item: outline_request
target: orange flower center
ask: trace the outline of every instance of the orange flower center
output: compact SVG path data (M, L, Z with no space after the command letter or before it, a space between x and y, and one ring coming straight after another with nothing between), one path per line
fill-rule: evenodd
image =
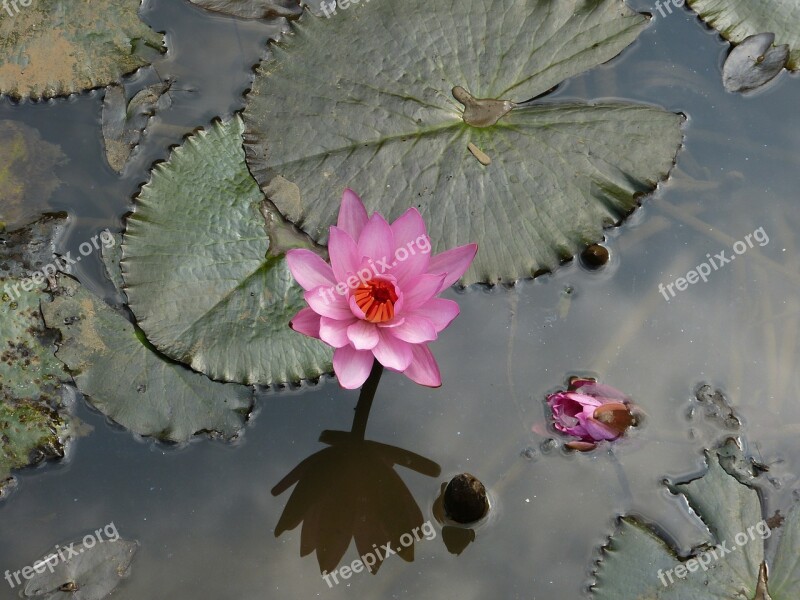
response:
M354 295L355 301L358 307L364 312L366 320L373 323L379 323L391 320L394 316L394 305L398 298L392 283L384 280L371 280L360 286L355 290Z

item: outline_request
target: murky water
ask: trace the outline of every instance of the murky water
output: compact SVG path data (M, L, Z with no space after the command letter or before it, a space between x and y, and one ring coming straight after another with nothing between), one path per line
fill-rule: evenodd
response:
M441 476L431 477L397 467L427 521L442 482L465 470L484 481L495 503L492 516L460 556L448 552L437 524L437 538L416 543L413 563L391 556L376 575L360 573L330 588L322 578L314 555L302 557L299 527L276 538L273 532L291 493L274 497L269 490L301 461L325 446L318 441L323 430L349 430L357 397L329 380L291 390L262 390L255 412L241 439L231 445L199 439L181 449L135 438L77 400L79 417L94 427L93 433L74 444L66 461L18 473L19 487L0 506L0 571L23 568L54 546L113 522L123 536L141 541L131 576L116 592L116 598L342 598L577 599L585 596L593 564L618 515L634 513L668 531L677 543L687 546L702 540L702 530L660 482L702 471L702 451L728 432L702 417L687 418L694 390L703 382L725 391L742 422L751 453L772 467L763 487L769 511L785 510L793 500L800 466L797 335L800 322L797 173L800 168L800 114L796 110L800 78L785 74L765 91L749 98L724 93L719 70L729 46L685 9L661 17L618 59L564 85L554 95L559 98L600 99L619 98L654 104L688 115L685 143L672 178L621 228L607 232L613 263L598 273L587 272L575 261L553 274L509 288L450 291L463 313L434 346L445 384L438 391L419 387L397 374L385 373L370 415L366 438L409 450L440 464ZM161 76L176 78L173 107L152 122L138 157L121 179L105 165L100 130L102 91L40 104L0 102L0 119L16 119L37 128L45 140L60 144L70 161L57 172L64 183L43 210L67 210L72 217L63 250L71 250L103 228L118 229L153 161L164 160L183 136L241 108L252 68L282 26L221 18L182 2L162 0L149 3L142 16L154 29L167 32L168 55L154 65ZM646 413L645 426L613 449L579 456L546 450L544 397L575 373L592 375L630 394ZM667 302L657 287L670 282L761 227L768 238ZM95 292L111 293L95 256L82 262L76 275ZM636 1L631 6L657 14L651 1ZM144 71L130 81L156 80L153 71ZM358 558L352 546L342 564Z

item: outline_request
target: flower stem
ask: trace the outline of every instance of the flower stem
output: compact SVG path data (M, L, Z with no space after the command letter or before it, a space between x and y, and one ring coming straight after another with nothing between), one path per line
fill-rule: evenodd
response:
M360 394L351 431L356 436L360 439L364 439L367 423L372 404L384 369L382 365L375 359L370 375L363 386Z

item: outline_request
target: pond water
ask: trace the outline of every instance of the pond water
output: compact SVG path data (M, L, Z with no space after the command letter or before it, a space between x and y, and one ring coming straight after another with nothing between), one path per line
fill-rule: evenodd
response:
M113 522L123 537L141 542L130 576L115 593L115 598L460 598L577 599L587 597L593 566L619 515L635 513L667 533L683 549L702 539L702 531L682 500L667 492L663 479L681 479L704 470L703 450L727 435L742 435L751 454L770 467L762 487L768 513L788 510L798 490L800 404L797 400L800 314L797 174L800 169L800 114L797 110L798 78L785 73L763 92L744 97L723 91L720 70L729 46L686 9L661 17L650 1L630 2L632 8L657 14L650 27L616 60L562 85L549 99L627 99L686 114L685 141L672 176L622 226L606 233L612 262L596 273L573 261L551 274L510 287L452 289L444 295L460 303L462 314L433 346L445 385L432 391L389 371L382 377L366 431L367 439L419 453L441 467L438 477L396 468L437 536L416 543L413 563L391 556L375 575L359 573L331 588L321 576L314 554L302 557L300 528L273 535L291 492L274 497L270 490L301 461L325 447L319 436L325 430L349 431L358 395L329 379L291 389L259 390L256 408L240 438L231 444L199 438L181 448L134 437L76 398L77 413L94 431L72 444L66 460L17 473L18 486L0 505L0 571L22 569L53 547ZM104 227L118 232L153 161L165 160L185 135L242 109L254 66L285 24L234 20L202 11L184 1L153 0L142 11L143 20L167 36L168 54L154 64L160 76L175 78L172 106L151 122L140 151L123 178L105 164L100 127L103 90L42 103L0 101L0 118L24 122L64 150L70 161L56 170L63 183L42 210L65 210L71 217L61 251L72 251ZM544 398L574 374L590 375L629 394L646 415L642 427L609 449L573 455L549 447ZM449 552L431 509L443 482L466 470L484 481L494 504L490 518L476 529L475 538L459 555ZM760 228L769 239L667 301L658 289ZM723 391L743 424L734 432L703 416L691 399L701 383ZM110 297L113 291L95 255L81 262L75 275L94 292ZM375 473L320 476L317 493L333 493L333 486L367 487ZM131 86L158 79L150 69L130 78ZM328 527L344 526L334 504ZM358 558L351 545L342 564ZM2 582L0 598L13 596Z

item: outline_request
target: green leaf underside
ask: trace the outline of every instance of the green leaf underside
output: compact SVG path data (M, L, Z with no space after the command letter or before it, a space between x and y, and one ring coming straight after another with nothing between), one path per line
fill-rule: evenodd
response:
M138 18L139 0L93 0L89 2L77 2L65 0L37 0L27 7L17 4L19 11L10 15L5 9L0 12L0 92L16 97L47 98L104 86L148 63L138 50L145 45L161 49L162 37L147 26Z
M751 600L755 597L760 567L764 559L763 541L758 533L744 545L736 546L736 535L753 528L762 521L761 505L756 491L738 481L721 466L716 452L708 452L708 473L691 482L674 486L673 490L685 496L689 505L710 531L709 545L695 554L724 542L731 551L718 558L708 555L707 570L698 565L682 579L673 573L676 566L689 564L688 559L678 560L674 551L652 530L632 518L622 518L617 532L613 535L598 564L593 598L613 600ZM789 596L773 596L774 600L789 600ZM667 586L659 578L660 571ZM671 572L673 581L669 579L667 572Z
M244 386L217 383L174 362L165 359L140 340L134 326L123 316L68 277L59 277L60 291L51 303L43 303L42 308L47 324L61 332L62 339L56 356L72 370L76 384L96 408L121 425L140 435L154 436L167 441L183 442L200 432L213 432L230 439L240 431L253 403L253 390Z
M752 35L763 33L775 33L775 45L787 44L791 47L787 67L792 70L800 70L800 3L794 0L688 0L687 4L705 21L726 39L737 44Z
M602 228L618 222L637 206L638 193L648 192L669 173L682 138L682 116L644 105L557 103L515 109L490 128L474 128L463 123L461 105L451 96L454 86L462 86L475 97L521 102L543 94L561 81L613 58L636 38L648 20L617 1L486 0L468 3L409 1L404 3L376 2L355 6L328 19L305 15L260 67L245 112L245 149L251 171L281 212L321 244L327 241L328 226L335 222L343 187L355 188L367 206L393 220L411 205L418 206L427 222L435 251L477 241L481 249L463 283L509 281L551 269L590 243L602 238ZM493 161L484 167L467 149L471 142ZM298 186L268 187L277 175Z
M327 345L290 330L289 320L306 305L301 288L294 281L283 258L268 256L269 243L259 206L264 197L247 169L242 148L242 122L238 118L194 135L165 162L154 169L150 182L142 188L124 237L122 268L130 305L148 339L163 353L217 380L270 385L316 378L331 371L332 352Z

